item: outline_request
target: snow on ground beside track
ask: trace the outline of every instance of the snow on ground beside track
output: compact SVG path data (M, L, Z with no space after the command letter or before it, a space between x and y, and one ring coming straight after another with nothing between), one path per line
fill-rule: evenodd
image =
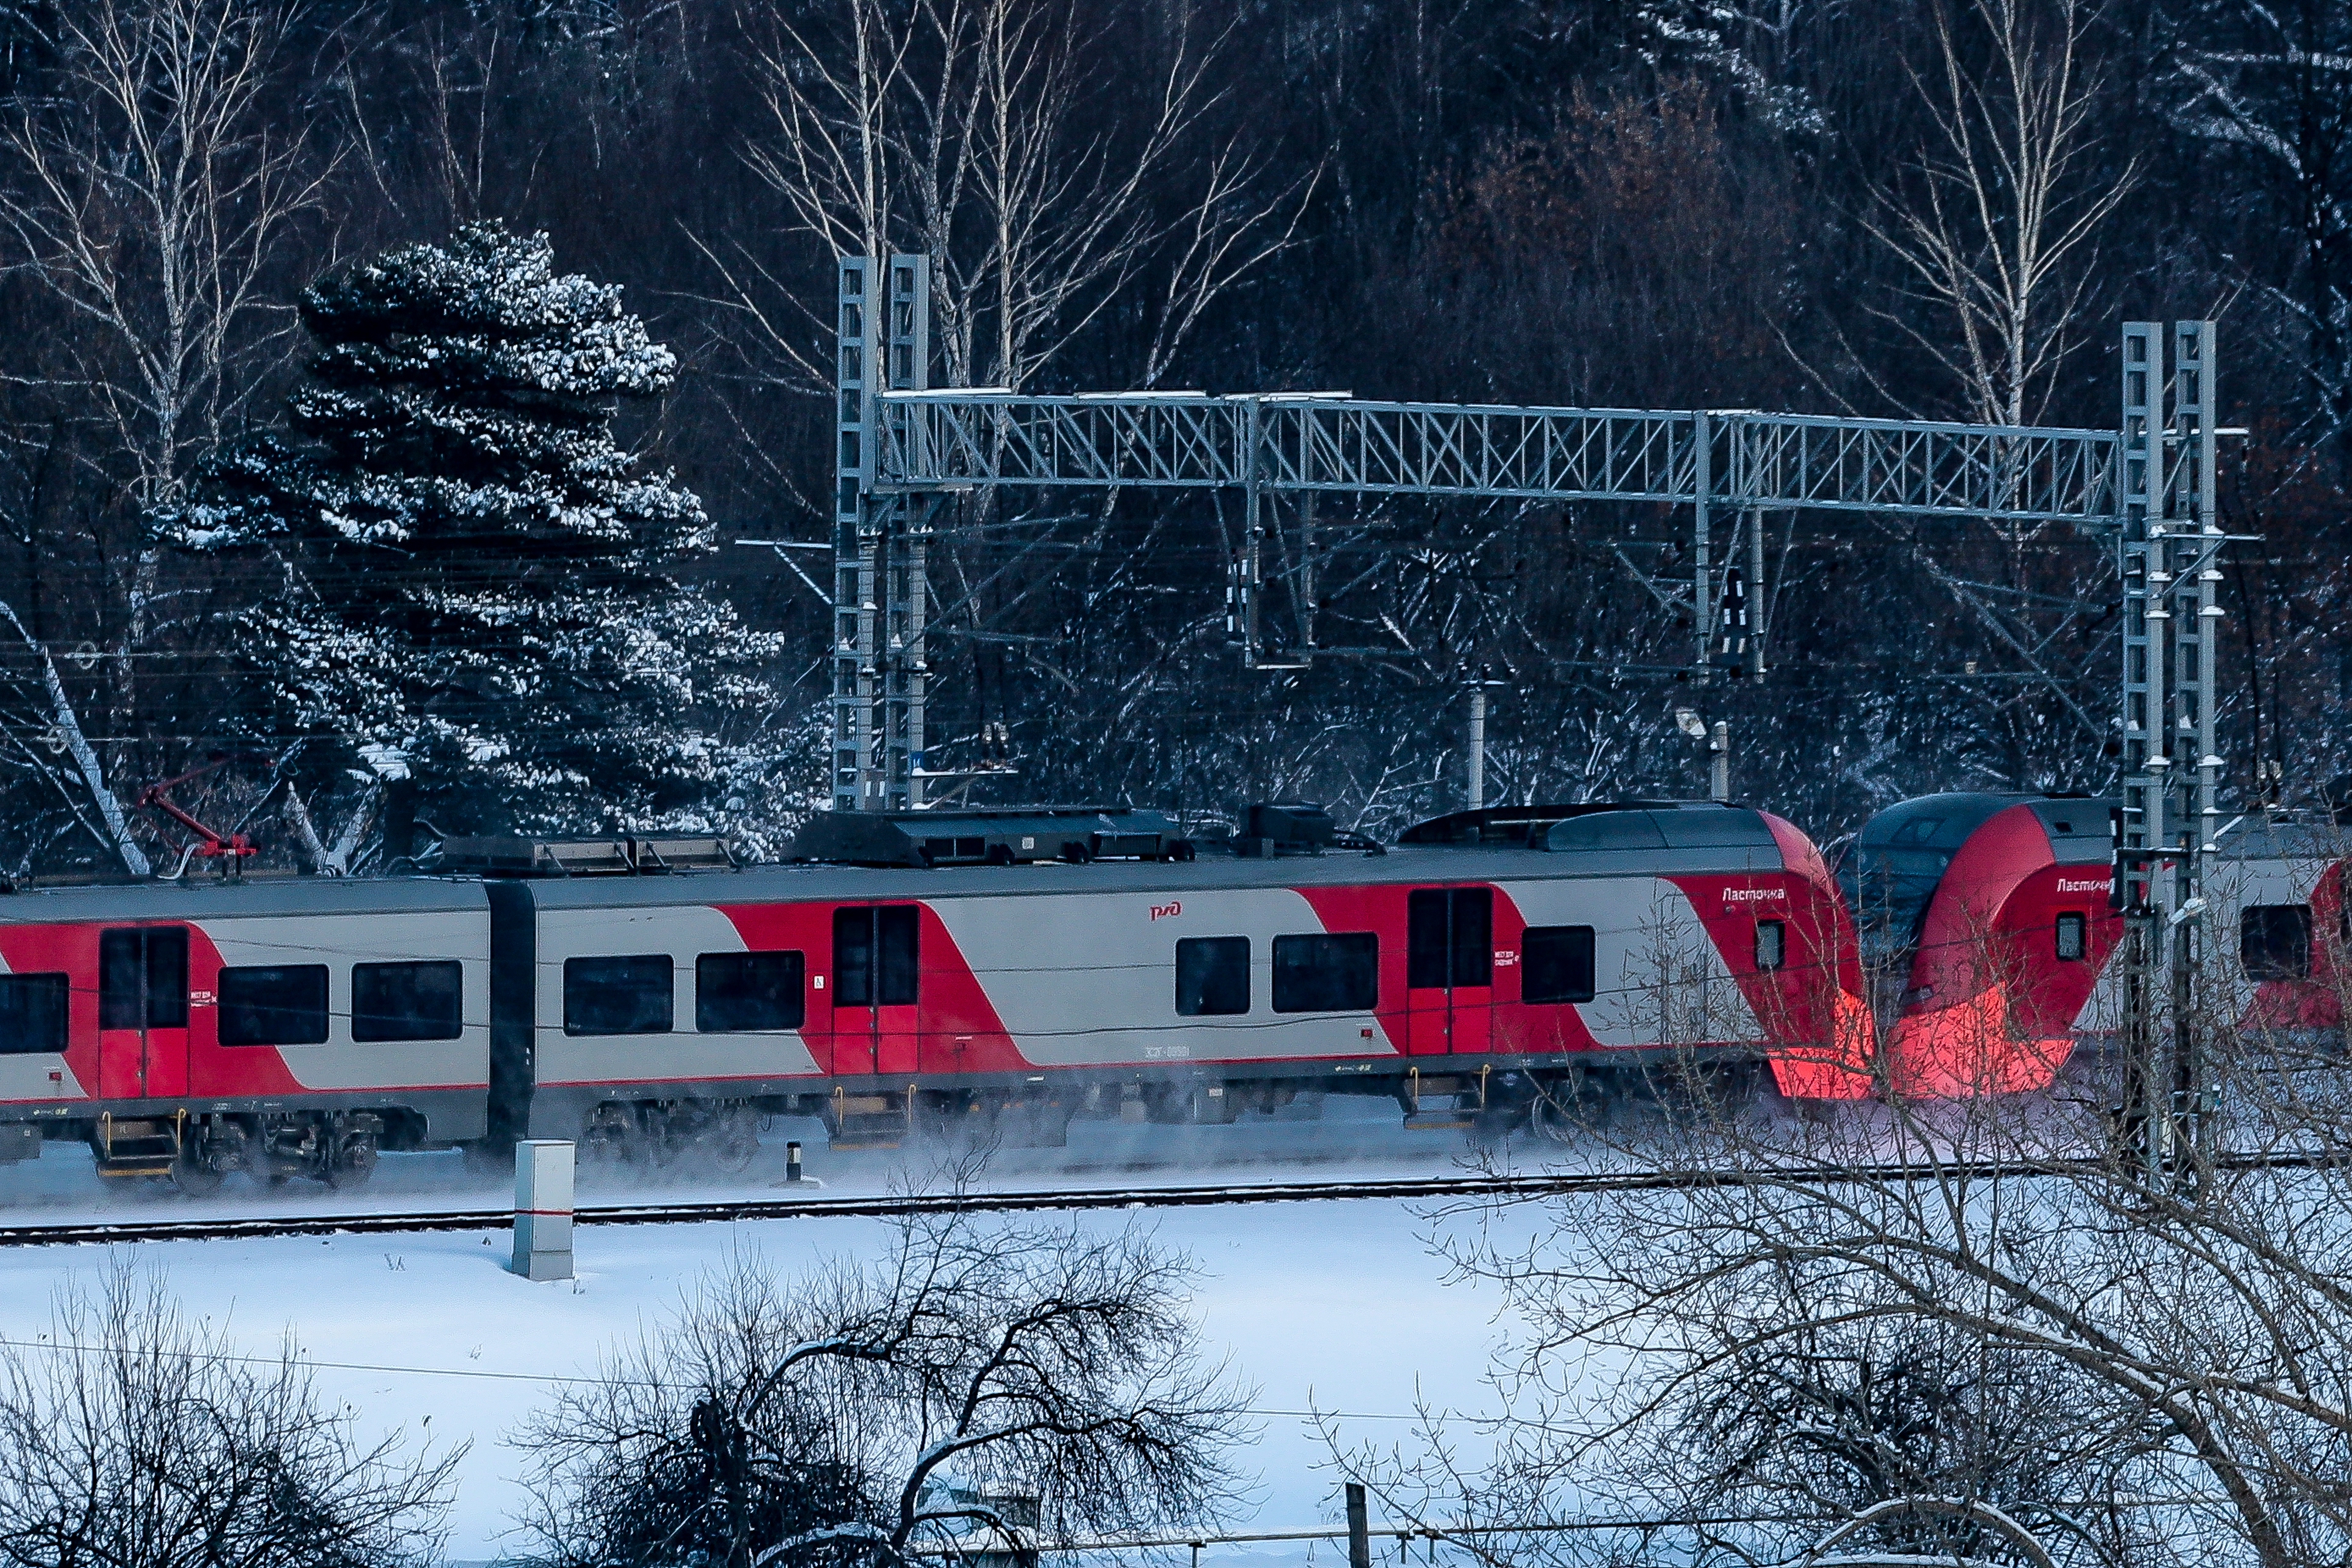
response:
M1005 1149L995 1152L981 1185L1009 1190L1443 1175L1463 1164L1469 1149L1461 1131L1404 1129L1392 1100L1332 1096L1318 1113L1310 1101L1273 1116L1248 1114L1230 1127L1153 1126L1099 1121L1073 1121L1066 1150ZM61 1224L196 1216L217 1217L485 1209L511 1203L512 1177L474 1171L455 1152L385 1155L366 1188L340 1194L304 1179L268 1191L240 1174L208 1199L188 1199L146 1179L102 1183L83 1144L53 1143L37 1161L0 1167L0 1223ZM824 1182L828 1195L877 1194L924 1178L941 1159L934 1149L829 1151L822 1127L814 1120L778 1119L751 1168L736 1175L720 1174L689 1156L673 1169L653 1172L583 1163L577 1194L581 1204L772 1197L785 1171L787 1140L803 1143L806 1173ZM1534 1154L1555 1159L1564 1151L1547 1145Z
M738 1247L755 1247L789 1273L820 1254L873 1253L887 1242L880 1221L831 1218L679 1226L582 1226L577 1234L579 1280L531 1286L506 1272L508 1232L11 1248L0 1253L0 1336L25 1342L44 1331L58 1289L94 1281L113 1258L158 1267L190 1308L227 1320L238 1340L267 1355L289 1329L327 1394L358 1408L363 1434L396 1427L442 1445L468 1440L449 1545L457 1561L491 1559L521 1542L506 1532L520 1501L518 1458L501 1438L551 1394L553 1379L592 1373L604 1347L665 1319L685 1288ZM1441 1282L1444 1268L1426 1249L1432 1224L1412 1204L1344 1200L1078 1216L1088 1226L1143 1226L1197 1259L1207 1273L1196 1304L1210 1341L1225 1348L1267 1412L1339 1411L1348 1441L1406 1438L1415 1401L1469 1414L1493 1407L1482 1377L1496 1334L1494 1292ZM1335 1517L1322 1443L1298 1415L1270 1414L1245 1466L1263 1478L1253 1514L1262 1529L1318 1524ZM1235 1568L1286 1568L1345 1561L1327 1544L1220 1550L1202 1554Z

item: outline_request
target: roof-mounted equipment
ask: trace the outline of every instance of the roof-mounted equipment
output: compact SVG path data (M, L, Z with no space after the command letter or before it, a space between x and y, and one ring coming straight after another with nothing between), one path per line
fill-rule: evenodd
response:
M1351 849L1370 854L1385 854L1385 847L1376 841L1339 827L1319 803L1294 800L1251 804L1245 808L1241 831L1218 842L1240 858L1263 858L1319 854L1326 848Z
M1513 806L1454 813L1419 823L1400 835L1400 845L1478 848L1516 847L1559 853L1602 850L1682 850L1774 843L1769 830L1753 809L1709 801L1636 800L1624 802Z
M1000 866L1054 860L1080 863L1096 859L1189 860L1194 851L1171 820L1157 812L1125 807L1036 805L964 809L880 812L829 811L814 816L796 837L789 857L793 860L884 867Z
M748 862L735 840L720 836L624 836L556 839L511 835L444 837L425 868L436 872L467 872L494 877L566 877L661 874L673 871L737 869Z
M1543 847L1550 828L1557 824L1591 815L1614 812L1675 808L1675 801L1633 800L1621 802L1517 805L1455 812L1423 821L1404 830L1397 841L1402 846L1476 847Z

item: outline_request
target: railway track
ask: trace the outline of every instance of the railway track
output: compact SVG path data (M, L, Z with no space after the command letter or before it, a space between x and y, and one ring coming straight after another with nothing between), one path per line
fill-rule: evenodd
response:
M803 1194L663 1204L583 1204L573 1211L576 1226L648 1225L829 1217L895 1217L925 1213L995 1213L1179 1207L1311 1201L1543 1195L1570 1191L1664 1186L1666 1180L1652 1173L1416 1178L830 1197ZM509 1228L514 1217L511 1207L480 1209L173 1218L0 1226L0 1247L289 1237L474 1231Z
M679 1224L832 1217L890 1218L927 1213L992 1213L1171 1208L1313 1201L1507 1198L1755 1184L1931 1180L1954 1173L1954 1168L1916 1163L1771 1169L1589 1172L1136 1187L830 1197L803 1194L664 1204L590 1204L575 1208L574 1224L584 1226ZM512 1207L484 1209L261 1215L0 1226L0 1247L499 1230L512 1226ZM2340 1155L2273 1154L2219 1158L2219 1169L2300 1168L2341 1164ZM2011 1174L2081 1175L2096 1174L2107 1163L2089 1160L2011 1163Z

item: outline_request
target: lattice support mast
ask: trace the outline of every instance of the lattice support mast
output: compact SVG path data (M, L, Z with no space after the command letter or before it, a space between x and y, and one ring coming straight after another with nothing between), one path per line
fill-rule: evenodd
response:
M2122 1045L2126 1073L2123 1122L2133 1155L2149 1180L2194 1180L2204 1151L2211 1098L2203 970L2212 938L2205 884L2219 818L2216 659L2220 637L2220 555L2228 539L2219 525L2216 500L2216 357L2213 322L2126 322L2122 334L2118 564L2122 594L2122 802L2117 823L2116 899L2125 917Z
M901 453L920 453L921 431L909 429L908 412L885 401L885 392L918 392L929 385L929 272L927 257L892 256L887 268L875 258L842 258L837 264L837 374L832 653L831 794L835 809L887 809L920 804L927 685L926 626L929 508L912 509L906 488L882 486L879 456L887 443Z

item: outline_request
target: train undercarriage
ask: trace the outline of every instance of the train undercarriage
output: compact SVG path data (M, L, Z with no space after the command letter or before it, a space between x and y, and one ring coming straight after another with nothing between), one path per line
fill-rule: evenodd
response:
M1170 1126L1230 1125L1246 1112L1273 1113L1333 1094L1394 1100L1409 1130L1465 1131L1480 1143L1525 1133L1560 1142L1641 1106L1746 1104L1773 1094L1769 1068L1760 1059L1731 1055L1692 1062L1666 1053L1647 1053L1603 1065L1570 1064L1542 1068L1468 1068L1338 1079L1098 1079L1086 1083L942 1089L838 1085L826 1096L788 1096L755 1102L769 1114L817 1116L835 1149L893 1147L917 1138L983 1143L1010 1148L1066 1147L1073 1121L1105 1121Z
M101 1176L166 1180L189 1195L206 1195L217 1190L228 1175L242 1171L272 1186L298 1178L313 1179L340 1191L363 1186L373 1173L390 1131L386 1117L372 1110L177 1114L167 1117L100 1117L89 1137Z
M1488 1062L1327 1078L1143 1076L955 1087L837 1082L826 1092L708 1100L687 1096L598 1102L584 1112L577 1134L583 1159L655 1172L692 1161L729 1174L747 1170L760 1155L761 1135L777 1117L815 1117L835 1149L898 1147L917 1141L1006 1148L1064 1148L1074 1121L1204 1127L1318 1106L1328 1095L1392 1100L1409 1130L1459 1130L1479 1143L1524 1135L1563 1143L1638 1105L1744 1102L1772 1093L1763 1062L1733 1055L1695 1063L1658 1052L1603 1063L1512 1067ZM35 1158L45 1140L87 1142L101 1176L164 1182L191 1195L208 1196L236 1173L273 1187L299 1178L346 1191L367 1183L383 1152L425 1147L423 1119L396 1108L275 1111L176 1110L151 1115L101 1114L93 1121L8 1124L0 1162ZM503 1168L504 1149L467 1143L468 1157Z

